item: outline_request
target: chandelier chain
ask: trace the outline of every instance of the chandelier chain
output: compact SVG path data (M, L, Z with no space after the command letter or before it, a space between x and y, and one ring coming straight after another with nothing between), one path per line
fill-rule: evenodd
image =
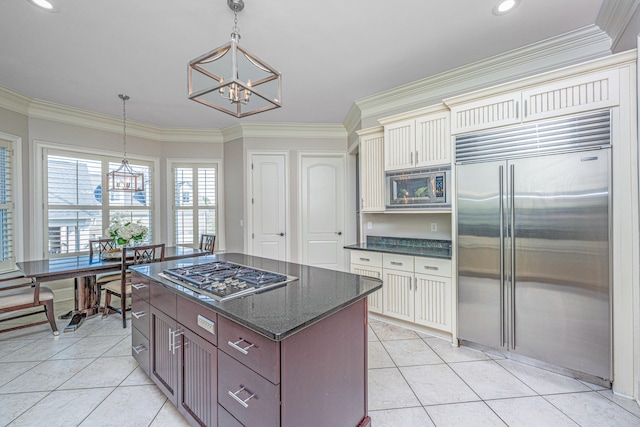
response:
M123 95L122 97L123 103L123 143L124 159L126 160L127 157L126 154L127 153L126 148L126 101L129 97L127 95Z

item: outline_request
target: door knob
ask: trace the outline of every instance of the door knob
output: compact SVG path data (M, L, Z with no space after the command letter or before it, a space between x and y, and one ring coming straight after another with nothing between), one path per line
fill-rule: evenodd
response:
M279 236L283 236L286 234L284 233L279 233Z
M342 235L342 232L340 231L338 232L337 232L334 234L341 235Z

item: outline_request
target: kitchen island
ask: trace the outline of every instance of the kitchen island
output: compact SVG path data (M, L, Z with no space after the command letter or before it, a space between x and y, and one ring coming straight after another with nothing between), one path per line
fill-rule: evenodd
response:
M219 254L204 257L135 266L132 275L132 339L133 355L148 375L169 398L192 425L218 426L366 426L371 423L367 413L367 295L381 288L381 280L346 273L239 254ZM164 277L164 270L205 264L223 261L298 278L281 286L240 298L219 301Z

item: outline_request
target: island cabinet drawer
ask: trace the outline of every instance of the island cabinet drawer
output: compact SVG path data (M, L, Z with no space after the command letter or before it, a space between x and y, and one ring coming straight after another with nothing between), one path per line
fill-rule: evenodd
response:
M352 250L350 259L352 264L367 265L375 267L382 267L382 253L379 253L367 251L362 251Z
M222 316L218 316L218 322L219 348L232 357L269 380L274 384L280 383L280 346L278 342L269 339Z
M237 420L227 411L220 405L218 405L218 427L245 427Z
M132 296L143 299L149 302L150 294L150 279L149 279L134 271L131 275Z
M414 268L414 257L412 256L401 255L391 254L384 254L383 259L383 269L391 269L410 272L413 272Z
M274 385L252 370L223 352L219 350L218 355L218 403L224 407L232 416L246 426L280 426L280 390L279 385Z
M139 364L143 371L149 375L150 359L150 346L149 339L145 336L136 327L132 327L131 331L132 351L132 355Z
M150 289L150 302L153 306L166 314L171 318L176 319L176 315L177 295L174 291L167 289L159 283L152 283Z
M214 311L186 298L178 297L177 304L177 321L192 331L212 344L217 346L217 315Z
M420 257L415 257L415 272L418 273L447 277L451 277L452 273L451 268L452 267L451 260L447 259L438 258Z
M149 302L141 299L132 298L131 309L132 321L132 325L140 331L145 337L149 338L150 324L150 306Z

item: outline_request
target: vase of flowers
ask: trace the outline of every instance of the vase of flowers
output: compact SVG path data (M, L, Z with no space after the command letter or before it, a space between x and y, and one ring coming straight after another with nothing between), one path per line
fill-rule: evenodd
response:
M110 226L105 230L105 234L114 239L114 247L122 248L128 246L137 246L143 243L147 236L149 228L141 224L139 220L136 222L132 222L119 217L114 217L111 221Z

